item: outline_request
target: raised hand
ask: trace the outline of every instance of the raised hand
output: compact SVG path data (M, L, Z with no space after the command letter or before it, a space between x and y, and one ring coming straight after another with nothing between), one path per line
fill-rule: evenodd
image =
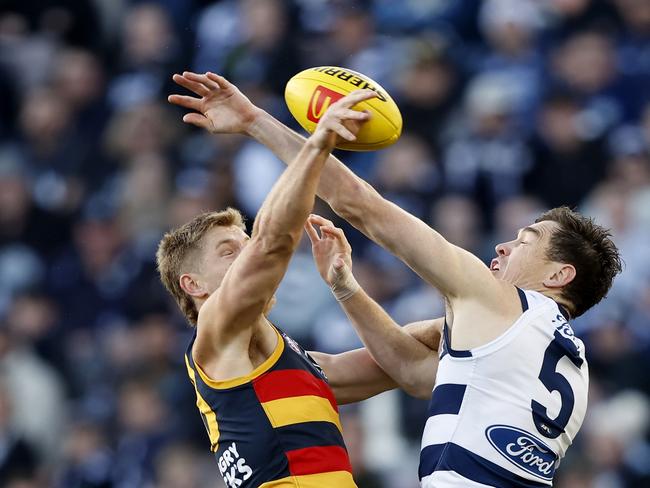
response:
M167 100L171 103L193 111L184 115L183 122L200 127L214 133L246 133L250 125L261 111L244 95L240 92L238 88L223 77L211 72L200 74L186 71L182 74L174 74L172 78L175 83L194 93L197 97L175 94L169 96Z
M377 95L373 90L357 90L340 99L329 107L318 123L314 132L309 139L317 148L331 150L336 146L339 141L354 141L363 123L370 119L370 112L353 110L352 107L363 101L376 97Z
M317 268L324 281L331 287L335 286L347 273L351 273L352 264L351 253L351 247L341 229L334 226L332 222L320 216L312 214L307 220L305 228L312 245L312 251Z

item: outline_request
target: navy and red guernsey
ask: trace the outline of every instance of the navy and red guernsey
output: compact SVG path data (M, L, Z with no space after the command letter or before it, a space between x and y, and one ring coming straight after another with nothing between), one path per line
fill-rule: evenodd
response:
M295 341L275 328L278 338L277 346L269 358L247 376L225 381L216 381L209 378L193 360L191 352L196 333L188 347L185 358L188 373L196 392L197 404L208 433L212 450L215 454L220 472L227 487L232 488L356 488L351 472L351 466L342 436L342 430L335 398L320 367Z

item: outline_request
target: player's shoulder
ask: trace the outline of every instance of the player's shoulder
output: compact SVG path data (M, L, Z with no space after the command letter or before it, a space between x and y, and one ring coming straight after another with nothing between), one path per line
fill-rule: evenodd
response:
M530 305L526 291L505 280L495 278L490 291L485 291L486 300L481 300L482 304L482 308L488 308L490 312L506 320L513 320L527 310Z

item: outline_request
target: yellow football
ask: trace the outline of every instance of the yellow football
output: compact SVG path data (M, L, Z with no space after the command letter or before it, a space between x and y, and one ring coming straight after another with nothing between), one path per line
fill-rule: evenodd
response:
M370 151L380 149L395 143L402 133L402 118L398 107L386 91L377 83L366 76L346 68L324 66L306 69L292 77L288 82L285 89L285 99L289 110L302 127L310 133L314 131L319 120L330 105L346 95L358 89L371 89L377 93L377 97L357 104L353 109L360 110L368 110L373 117L363 125L354 142L342 142L337 148L355 151Z

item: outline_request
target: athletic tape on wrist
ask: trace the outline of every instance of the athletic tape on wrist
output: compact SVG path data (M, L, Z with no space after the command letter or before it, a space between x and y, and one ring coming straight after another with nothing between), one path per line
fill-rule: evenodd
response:
M347 266L343 273L338 276L336 281L332 284L331 289L337 301L342 302L346 301L359 291L360 286Z

